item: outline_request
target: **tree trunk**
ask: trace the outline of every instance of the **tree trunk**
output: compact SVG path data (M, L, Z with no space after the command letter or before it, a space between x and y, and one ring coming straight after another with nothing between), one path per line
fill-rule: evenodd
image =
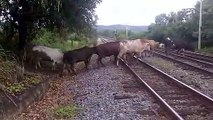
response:
M19 25L19 37L18 50L23 50L26 44L27 34L27 25L26 21L22 20L20 20Z

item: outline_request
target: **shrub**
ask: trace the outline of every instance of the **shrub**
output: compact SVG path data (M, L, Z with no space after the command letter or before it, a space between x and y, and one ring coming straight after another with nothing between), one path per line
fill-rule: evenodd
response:
M57 118L64 118L62 119L74 117L77 113L77 107L73 105L69 105L67 106L62 106L57 108L53 110L54 114Z
M79 35L75 37L69 37L69 39L67 40L62 40L59 35L60 34L56 32L52 32L45 29L41 29L36 36L35 39L33 39L32 43L36 45L42 45L54 48L58 48L62 50L63 51L71 50L74 49L85 46L86 45L89 43L86 37L85 37L81 35ZM65 38L67 37L62 37Z

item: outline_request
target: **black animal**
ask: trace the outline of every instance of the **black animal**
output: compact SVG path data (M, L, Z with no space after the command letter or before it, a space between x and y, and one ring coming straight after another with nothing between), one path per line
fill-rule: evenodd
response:
M118 55L120 51L120 42L118 41L115 42L110 42L103 44L101 44L97 46L96 45L97 49L97 50L98 57L97 62L99 68L99 64L100 62L103 67L104 65L102 62L102 58L109 56L115 55L114 56L115 63L116 63L118 59Z
M179 53L186 51L184 50L193 51L195 50L195 48L192 43L190 43L186 41L177 41L179 42L175 42L175 44L174 49L178 51L176 52Z
M185 50L194 51L195 49L195 48L193 44L194 43L190 43L185 40L186 41L182 40L173 40L175 41L172 40L168 37L167 37L164 42L165 46L165 52L167 56L169 54L167 53L171 50L177 50L177 52L178 54L185 51Z
M168 53L173 47L174 49L174 44L173 40L172 40L168 37L166 38L165 39L163 43L165 44L165 54L168 55Z
M79 49L71 50L73 51L68 51L64 52L63 60L64 66L62 72L63 74L63 71L66 66L66 64L69 64L72 71L76 76L76 73L74 69L74 64L78 62L84 61L86 69L88 69L88 66L91 58L93 54L97 54L97 52L96 47L91 47L91 48L86 46L84 47ZM70 72L69 68L68 71Z

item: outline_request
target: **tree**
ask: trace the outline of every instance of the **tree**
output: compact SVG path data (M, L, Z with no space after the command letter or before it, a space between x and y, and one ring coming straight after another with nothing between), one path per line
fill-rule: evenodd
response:
M161 14L155 17L155 23L159 25L165 25L169 23L169 20L167 15L163 13L164 14Z
M6 41L10 41L16 32L19 36L18 45L18 49L20 50L24 48L28 39L29 42L30 38L35 36L31 33L33 33L41 28L47 28L51 30L57 29L59 33L63 33L64 28L68 29L73 32L84 33L90 31L96 22L97 17L95 14L94 10L97 4L101 2L101 0L2 0L0 3L0 15L1 27L3 27L3 30L7 32ZM8 31L8 27L10 28L9 33Z

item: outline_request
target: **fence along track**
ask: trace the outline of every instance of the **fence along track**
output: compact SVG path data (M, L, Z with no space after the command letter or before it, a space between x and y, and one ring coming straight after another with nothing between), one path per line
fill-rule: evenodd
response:
M186 88L187 85L177 80L172 77L168 77L168 75L165 76L166 73L162 74L161 70L156 71L156 68L152 67L151 68L148 64L140 63L134 59L133 58L131 62L129 65L133 70L134 71L140 75L135 75L142 79L142 80L147 83L144 83L150 86L162 99L166 101L166 102L169 106L166 105L165 108L173 108L170 110L166 109L175 116L174 117L174 118L179 119L188 119L194 115L195 114L201 118L201 119L205 118L205 116L209 117L212 113L213 109L213 101L212 99L197 91L190 87Z

